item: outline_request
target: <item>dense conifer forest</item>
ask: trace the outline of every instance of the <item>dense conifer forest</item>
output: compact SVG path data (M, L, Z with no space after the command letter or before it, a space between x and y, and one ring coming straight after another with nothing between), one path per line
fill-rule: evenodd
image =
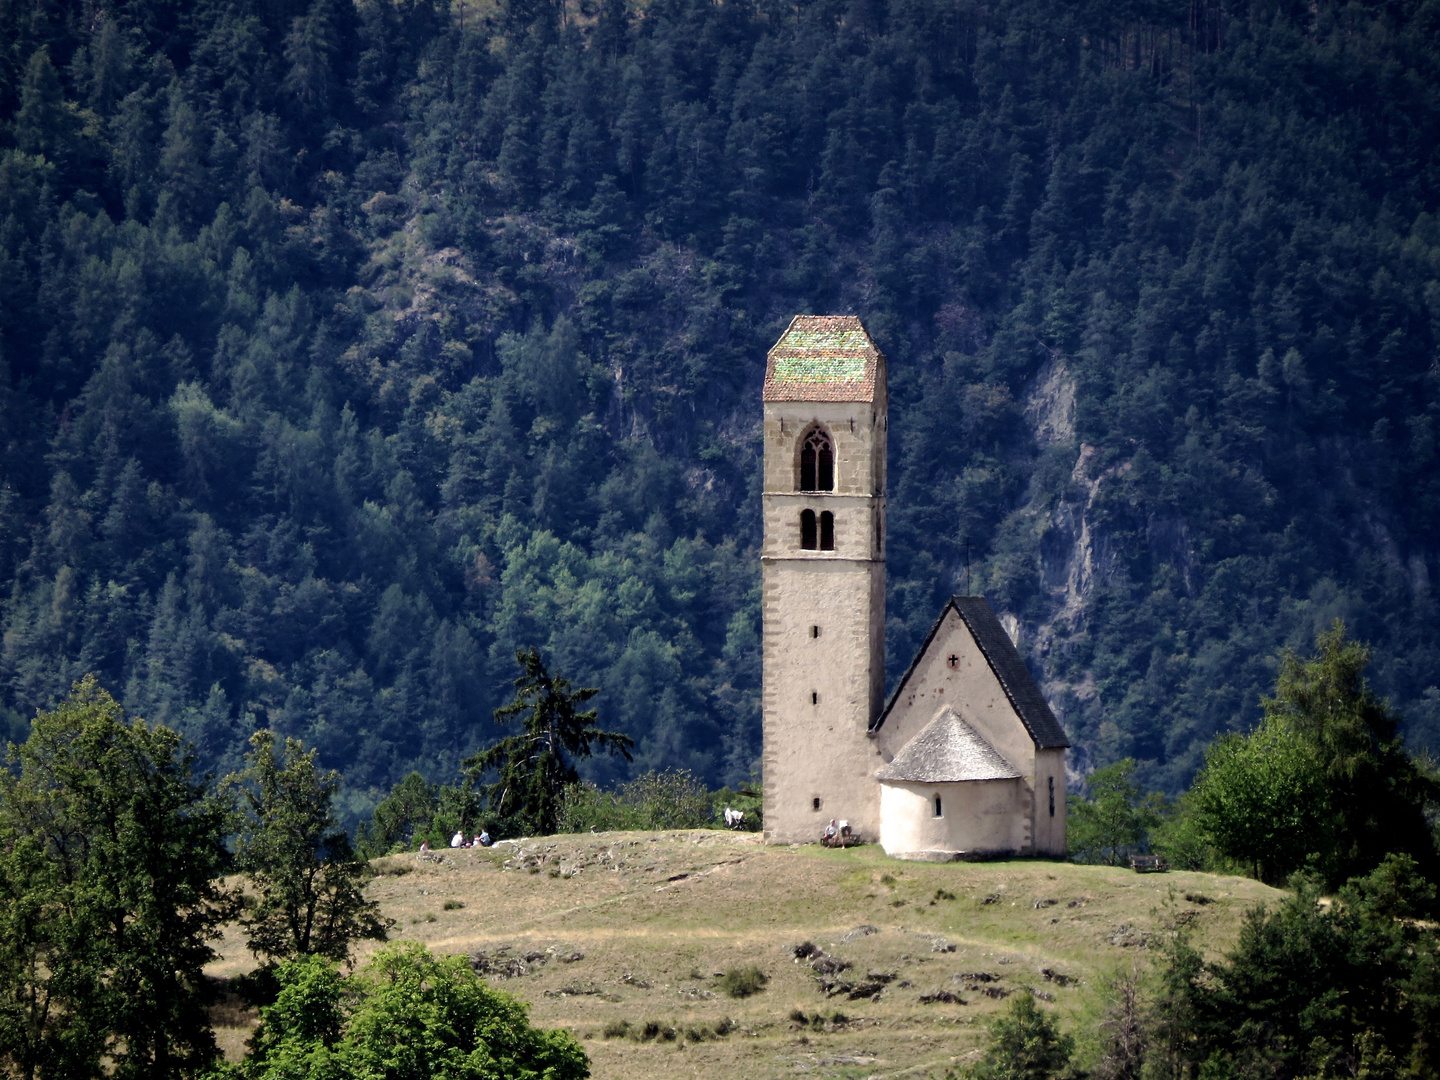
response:
M510 698L517 650L534 646L576 686L596 686L600 725L635 739L634 762L594 758L593 780L685 767L715 784L745 782L759 752L759 389L765 351L794 312L858 313L891 361L888 649L893 680L965 573L1007 617L1077 745L1079 768L1133 758L1146 786L1179 790L1216 734L1254 726L1284 645L1304 650L1337 615L1375 648L1374 684L1402 711L1410 744L1440 748L1440 468L1440 3L1036 0L560 0L357 0L53 0L0 8L0 725L16 740L87 671L136 712L194 742L203 769L232 770L258 727L300 738L343 776L352 820L413 768L441 780L499 735L490 712Z

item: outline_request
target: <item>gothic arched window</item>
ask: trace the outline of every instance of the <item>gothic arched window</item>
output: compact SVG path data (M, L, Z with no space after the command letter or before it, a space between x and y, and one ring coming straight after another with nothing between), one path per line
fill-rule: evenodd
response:
M801 548L807 550L815 550L817 546L817 523L815 511L806 509L801 512L800 518Z
M833 551L835 547L834 532L834 514L829 511L823 511L819 516L819 546L821 550Z
M805 437L801 450L800 489L804 491L832 491L834 487L834 453L830 437L823 429L814 428Z

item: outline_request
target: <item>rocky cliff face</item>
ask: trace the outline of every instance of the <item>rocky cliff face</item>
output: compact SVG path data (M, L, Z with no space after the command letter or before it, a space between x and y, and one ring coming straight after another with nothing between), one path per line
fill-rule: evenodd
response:
M1037 673L1048 698L1076 742L1067 763L1073 780L1119 756L1136 755L1151 783L1174 788L1186 782L1216 732L1247 728L1259 716L1259 698L1269 690L1279 651L1307 651L1315 633L1340 617L1362 636L1379 642L1371 677L1402 704L1412 745L1432 745L1440 729L1435 670L1384 650L1400 613L1430 610L1433 551L1397 539L1404 526L1362 478L1367 447L1335 438L1323 450L1323 471L1306 476L1295 491L1270 483L1269 501L1287 508L1286 534L1333 535L1340 565L1291 566L1288 582L1265 576L1277 561L1274 535L1256 537L1254 550L1217 559L1213 539L1198 545L1193 521L1205 508L1180 502L1155 479L1156 464L1135 446L1099 446L1076 434L1077 378L1063 355L1050 354L1025 384L1018 411L1023 441L1034 448L1029 481L997 532L1023 538L1017 547L1033 573L1035 589L1019 603L1003 604L1002 621ZM1381 577L1391 611L1365 608L1366 574ZM976 573L977 591L996 582L994 557Z

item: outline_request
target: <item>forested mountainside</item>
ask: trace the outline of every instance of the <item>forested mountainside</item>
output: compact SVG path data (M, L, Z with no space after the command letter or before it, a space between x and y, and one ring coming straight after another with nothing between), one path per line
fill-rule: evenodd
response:
M1440 569L1440 353L1440 2L935 0L509 0L499 6L427 0L51 0L0 9L0 364L0 571L5 579L0 680L11 735L91 670L135 711L184 732L208 768L230 769L256 726L300 736L345 775L354 814L414 766L439 779L498 734L490 710L508 698L516 648L535 645L575 683L598 685L602 724L637 738L636 768L686 766L715 782L745 780L759 755L758 453L763 354L794 312L858 313L889 358L892 405L888 646L892 683L965 571L1008 619L1088 765L1134 755L1150 784L1177 789L1214 733L1253 724L1282 646L1304 647L1337 615L1377 647L1376 683L1407 715L1411 742L1440 747L1440 639L1432 578Z

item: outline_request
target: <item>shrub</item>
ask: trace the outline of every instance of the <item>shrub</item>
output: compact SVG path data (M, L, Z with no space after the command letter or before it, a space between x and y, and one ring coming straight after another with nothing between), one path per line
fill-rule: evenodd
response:
M416 943L382 949L360 975L342 978L333 963L311 956L278 966L279 991L275 1003L265 1008L241 1074L251 1080L289 1080L296 1077L386 1076L392 1080L414 1080L502 1075L474 1069L475 1047L481 1044L485 1060L505 1063L507 1076L543 1076L559 1080L578 1080L589 1075L588 1060L577 1042L565 1031L546 1031L530 1026L524 1004L485 985L462 957L436 957Z
M713 824L709 790L690 771L681 769L659 772L652 770L622 786L620 792L622 801L634 809L642 828L655 830L703 828Z
M744 814L739 831L757 832L763 830L763 799L760 793L760 782L758 777L753 779L750 785L736 790L726 786L712 793L711 800L711 817L716 824L723 824L723 812L727 806Z
M726 1017L712 1023L698 1023L686 1025L683 1031L684 1037L692 1043L706 1042L725 1037L733 1028L733 1023Z
M752 965L747 967L729 969L720 977L717 983L718 988L732 998L745 998L762 990L768 982L768 977L756 966Z
M605 791L590 783L571 784L565 790L559 815L559 831L577 833L592 831L684 829L709 827L715 824L712 813L712 797L705 785L687 770L668 770L663 772L651 771L611 791Z

